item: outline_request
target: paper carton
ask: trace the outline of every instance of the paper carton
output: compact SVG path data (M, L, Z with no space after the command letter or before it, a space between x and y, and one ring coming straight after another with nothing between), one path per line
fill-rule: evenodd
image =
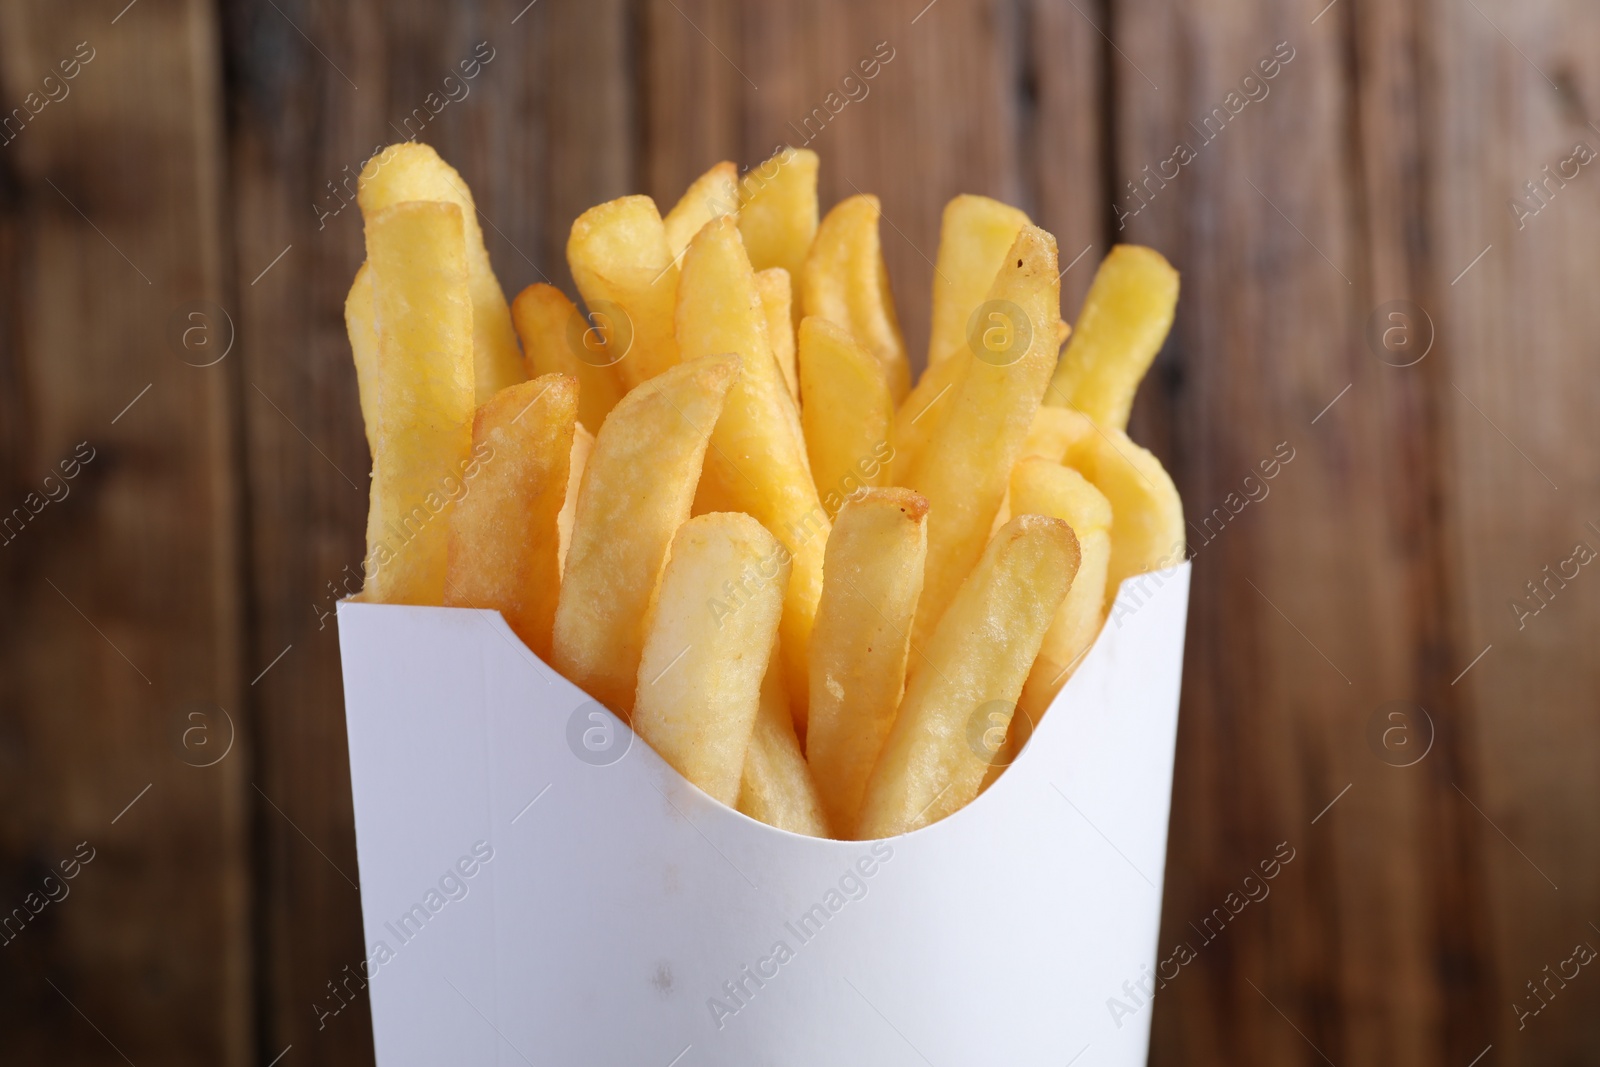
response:
M530 653L493 611L341 603L339 621L371 1003L378 1062L382 1067L511 1064L656 1067L922 1067L1142 1065L1147 1058L1189 573L1186 565L1125 583L1110 621L1013 766L965 810L918 832L880 842L841 842L798 837L755 822L701 794L600 706Z

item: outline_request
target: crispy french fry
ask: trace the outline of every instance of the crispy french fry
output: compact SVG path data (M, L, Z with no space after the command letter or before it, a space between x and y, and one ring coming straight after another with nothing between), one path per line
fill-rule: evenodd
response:
M792 304L791 281L788 271L775 267L755 272L756 280L766 318L769 341L789 389L797 404L800 397L796 358L796 334L791 308Z
M559 550L559 566L563 575L576 516L577 501L584 471L593 448L595 437L579 422L575 428L569 460L567 486L561 509L558 516Z
M897 407L891 433L894 454L890 484L904 484L929 441L937 430L943 417L953 405L953 398L970 358L969 354L961 353L926 367L916 386Z
M892 726L904 687L911 624L922 585L925 558L927 501L907 489L871 489L843 506L826 548L824 585L810 650L811 692L807 756L832 827L850 837L858 820L867 781Z
M737 807L743 814L783 830L812 837L832 837L818 792L796 736L782 664L775 644L761 685L760 703L743 769Z
M614 364L626 391L680 362L673 320L679 274L660 215L648 196L624 196L589 209L573 223L567 246L568 263L595 330L604 335L605 343L619 351Z
M1068 447L1083 435L1094 432L1092 421L1074 409L1041 405L1035 415L1017 463L1029 457L1043 457L1058 465L1062 462ZM997 531L1014 514L1010 485L994 522L992 531Z
M1168 473L1153 454L1132 442L1121 429L1098 427L1096 432L1083 436L1069 448L1064 463L1082 473L1110 502L1113 518L1112 537L1105 592L1107 605L1113 602L1124 579L1181 562L1186 556L1186 540L1181 500Z
M753 273L734 220L725 216L706 225L692 241L684 257L677 315L677 333L684 358L731 352L741 356L743 371L716 423L705 459L705 477L713 481L715 495L733 509L751 515L777 536L794 558L784 609L782 651L797 726L802 732L807 678L806 650L822 581L822 560L829 524L810 475L791 397L767 342L766 321Z
M1078 547L1070 527L1059 519L1022 514L1002 528L962 586L926 647L927 667L912 674L892 728L867 785L857 835L863 839L889 837L923 827L956 811L976 797L1003 734L993 732L1007 726L1033 660L1078 567Z
M1021 228L1031 222L1024 212L984 196L960 195L949 201L944 209L934 275L928 363L929 367L965 349L970 318L984 301L991 286Z
M1137 245L1116 245L1099 267L1053 380L1047 403L1077 408L1106 429L1125 430L1137 387L1164 342L1173 322L1179 287L1179 275L1158 252Z
M471 190L457 171L442 159L432 147L417 141L392 144L368 160L358 180L358 201L364 217L369 219L375 212L401 202L433 200L455 203L461 210L471 302L476 404L483 404L504 387L525 380L526 376L504 293L490 263Z
M373 288L375 320L379 325L372 480L370 490L364 596L370 602L441 605L447 564L450 485L468 469L474 392L472 305L461 209L454 202L410 201L373 212L366 220L366 238Z
M621 397L622 391L616 370L610 363L608 348L593 329L579 330L578 345L573 345L574 323L579 321L580 311L558 288L542 283L536 283L525 288L513 301L511 315L523 349L526 368L531 378L554 373L572 375L579 383L579 418L591 433L597 432L605 417Z
M375 432L377 412L377 368L379 345L371 271L367 263L363 262L354 279L345 304L345 320L357 375L358 395L370 456L375 450Z
M738 179L737 169L733 163L726 161L717 164L694 181L664 218L663 223L669 248L674 260L681 264L682 254L693 237L706 222L723 215L737 215L739 208Z
M1035 226L1023 227L989 293L998 320L977 338L983 347L969 361L944 417L913 466L905 484L923 494L930 504L927 572L912 641L923 648L953 596L982 554L995 515L1003 499L1011 469L1021 451L1055 363L1055 325L1060 311L1055 239Z
M879 232L880 204L875 196L863 194L846 199L829 211L818 228L801 277L802 315L822 317L849 330L883 365L892 398L899 404L909 390L909 364L880 247Z
M801 321L799 334L800 366L803 392L810 398L800 413L813 478L830 519L836 515L847 497L862 487L884 484L889 473L884 464L876 461L889 434L892 404L882 365L856 342L846 328L811 315Z
M1112 507L1107 498L1078 472L1049 459L1034 457L1022 459L1013 470L1011 484L1013 506L1018 514L1040 514L1065 520L1073 529L1079 542L1080 560L1072 586L1055 615L1023 691L1021 707L1034 725L1100 632L1105 610L1105 578L1109 564L1112 535Z
M580 386L575 378L553 374L505 388L474 414L472 436L474 452L480 463L474 477L463 477L463 490L451 518L444 605L498 609L512 630L537 655L548 660L560 582L560 538L558 518L566 494Z
M820 160L813 151L785 147L768 160L748 171L740 180L739 228L753 266L758 271L779 266L788 272L792 282L797 284L818 227L817 178ZM792 327L797 326L800 316L799 300L792 302Z
M617 404L597 435L581 484L554 628L552 666L608 708L626 718L632 711L647 611L675 532L685 522L706 451L708 429L716 422L727 393L740 374L736 356L712 356L681 364L631 391Z
M756 520L745 514L720 513L689 518L676 533L650 616L638 672L633 727L665 760L706 793L730 806L736 803L760 702L760 693L780 619L789 570L780 545ZM706 591L743 581L749 594L736 611L718 615L707 609ZM775 561L776 575L769 581L749 582L750 572L760 572L769 561Z

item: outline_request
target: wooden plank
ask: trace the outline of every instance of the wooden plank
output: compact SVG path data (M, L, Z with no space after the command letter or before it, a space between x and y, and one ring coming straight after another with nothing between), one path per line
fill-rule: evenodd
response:
M0 153L6 191L0 212L3 319L3 507L37 512L5 533L0 559L10 598L0 620L6 771L0 778L0 883L7 915L31 894L58 896L6 939L7 995L0 1004L7 1059L17 1062L243 1064L251 1051L248 813L243 797L250 753L237 658L240 619L232 396L237 358L202 367L225 344L226 324L197 309L220 302L225 280L220 233L220 94L213 14L203 2L150 2L119 12L120 5L7 4L0 12L0 91L13 120ZM45 880L75 854L94 857L67 883Z
M252 689L260 721L259 790L262 992L261 1063L293 1044L296 1064L371 1063L370 1010L359 974L363 951L353 836L337 640L331 613L335 599L359 587L369 465L342 316L343 298L363 254L361 220L353 203L354 176L374 147L416 133L456 166L474 190L492 259L508 297L537 279L569 284L563 252L570 220L589 203L631 191L634 154L628 20L624 4L477 3L444 10L422 2L337 8L296 3L238 0L225 6L229 68L237 73L230 144L239 296L255 625L248 656L251 676L283 656ZM455 97L434 115L426 111L429 92ZM460 63L478 57L477 77L461 80ZM285 256L253 285L249 282L281 253Z

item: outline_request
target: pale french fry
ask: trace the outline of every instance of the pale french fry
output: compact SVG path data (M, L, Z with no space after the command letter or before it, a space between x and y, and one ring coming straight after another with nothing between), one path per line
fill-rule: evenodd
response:
M388 146L366 162L358 182L358 201L364 218L369 219L375 212L404 201L450 201L461 209L471 302L475 388L475 404L484 403L504 387L525 380L526 376L504 293L490 263L471 191L458 172L441 158L433 148L420 142L404 142Z
M1003 499L1011 469L1021 451L1055 363L1055 325L1060 311L1055 239L1035 226L1022 229L988 295L1000 319L980 335L981 350L972 355L947 411L910 472L905 484L926 496L929 506L927 574L917 613L913 644L922 648L960 586L982 554L995 515Z
M1053 380L1047 403L1077 408L1105 429L1125 430L1137 387L1164 342L1173 322L1179 287L1179 275L1158 252L1137 245L1116 245L1099 266Z
M760 271L779 266L788 272L792 282L797 284L818 227L817 176L820 162L815 152L804 149L784 148L766 161L747 172L740 180L739 228L754 269ZM799 300L793 301L791 326L797 326L800 316Z
M473 476L463 478L463 490L451 518L444 605L498 609L514 633L537 655L548 660L560 582L560 538L558 518L566 495L580 387L575 377L553 374L505 388L474 414L471 440L480 465Z
M1002 528L965 581L923 651L929 663L911 675L894 724L867 785L857 835L864 840L910 832L955 812L976 797L1003 734L1025 681L1046 632L1073 579L1079 552L1071 528L1059 519L1022 514Z
M552 666L624 719L632 712L647 611L675 532L686 521L706 450L708 435L740 370L737 356L713 356L678 365L628 393L607 418L595 440L581 485L553 633Z
M633 728L671 765L710 796L732 807L736 802L759 707L762 679L767 670L782 609L789 568L782 547L756 520L745 514L719 513L689 518L676 533L651 611L637 675L637 695L633 716ZM707 591L743 582L748 593L736 611L718 615L707 609ZM770 563L775 573L769 581L750 581L751 573L763 574Z
M784 268L774 267L756 272L756 280L766 318L769 341L789 389L798 405L800 394L796 356L796 337L792 307L791 278Z
M846 199L829 211L818 228L801 277L802 315L822 317L849 330L883 365L892 398L898 404L909 391L909 364L880 247L879 232L880 206L877 197L863 194Z
M822 581L822 559L830 525L810 475L790 396L767 341L766 322L753 273L734 220L725 216L706 225L695 237L685 255L679 290L677 333L684 358L731 352L742 357L743 374L729 393L705 457L705 477L712 480L715 494L732 509L752 515L777 537L795 557L784 607L782 651L797 726L802 732L806 690L806 650Z
M1107 605L1114 601L1123 579L1177 564L1186 557L1186 539L1181 500L1168 473L1153 454L1133 443L1122 430L1097 426L1096 432L1083 436L1069 448L1064 463L1082 473L1110 502L1113 518L1111 547L1105 591Z
M725 161L717 164L694 181L664 218L663 223L669 249L675 261L681 263L682 254L693 237L706 222L723 215L737 215L739 208L738 179L737 169L733 163Z
M934 274L928 363L929 367L965 349L970 318L984 301L991 286L1021 228L1031 222L1024 212L981 195L960 195L949 201L943 211L940 238Z
M597 432L605 417L621 397L622 391L617 372L610 364L610 351L592 327L581 330L575 352L572 338L574 323L579 321L580 311L558 288L542 283L536 283L525 288L513 301L511 315L523 349L526 368L531 378L554 373L572 375L579 383L579 418L591 433Z
M375 312L371 269L364 261L354 279L345 303L345 321L357 376L359 402L370 456L375 450L377 370L379 341Z
M452 202L408 201L373 212L366 220L366 240L373 287L375 321L379 324L372 479L370 488L364 597L368 602L441 605L447 565L451 480L461 478L469 464L474 388L472 306L461 208Z
M850 837L858 821L865 785L893 724L903 691L911 625L922 584L925 558L927 502L909 489L869 489L843 507L827 544L824 585L810 648L811 700L806 753L832 827Z
M889 473L883 464L871 462L888 437L893 406L881 364L855 341L846 328L810 315L800 322L799 357L803 393L810 398L799 412L813 478L830 519L836 515L847 496L862 487L884 484Z
M797 740L781 660L774 645L761 687L759 707L743 768L737 808L741 813L782 830L813 837L832 837L819 794Z
M579 422L575 428L569 460L567 486L558 520L559 544L559 566L563 575L576 516L577 501L584 471L593 448L595 437Z
M1085 434L1094 432L1092 421L1074 409L1041 405L1035 415L1017 463L1029 457L1042 457L1060 465L1069 446ZM994 522L992 531L997 531L1014 513L1011 501L1010 485Z
M602 334L607 345L618 351L614 365L626 391L680 362L673 323L679 272L654 201L646 196L624 196L589 209L573 223L567 246L568 263L595 330Z
M1054 617L1023 691L1020 706L1034 725L1100 632L1105 610L1105 583L1112 542L1112 506L1105 496L1079 473L1047 458L1031 457L1019 461L1011 476L1012 502L1017 514L1040 514L1065 520L1073 529L1079 544L1080 559L1073 584Z

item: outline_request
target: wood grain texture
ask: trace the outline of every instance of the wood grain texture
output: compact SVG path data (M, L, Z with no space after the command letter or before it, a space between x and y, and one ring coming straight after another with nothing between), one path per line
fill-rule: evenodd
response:
M486 0L325 5L302 0L142 0L53 5L0 6L0 108L13 108L84 39L96 50L70 89L0 145L0 523L81 440L97 451L70 486L0 550L0 910L14 906L82 839L98 850L70 892L0 950L0 1047L20 1062L270 1064L370 1064L368 1002L350 975L363 954L333 603L359 572L368 462L340 308L363 249L353 176L376 145L417 134L470 182L506 296L537 280L572 289L563 251L571 218L598 200L644 191L665 210L713 162L754 166L785 142L820 153L822 209L859 191L882 198L882 240L909 352L921 365L941 206L962 191L1016 202L1058 237L1069 320L1110 243L1130 239L1159 248L1184 275L1177 325L1137 402L1131 432L1166 461L1186 499L1195 571L1160 957L1186 942L1196 953L1154 1000L1152 1064L1420 1064L1544 1064L1600 1060L1600 980L1583 971L1539 1010L1530 990L1581 941L1600 946L1600 673L1589 650L1600 621L1600 577L1547 577L1581 542L1600 552L1600 465L1594 447L1598 160L1548 179L1579 142L1600 151L1600 14L1578 1L966 0L741 4L728 0ZM204 299L207 338L231 321L235 347L212 368L167 335L181 302ZM1281 844L1295 852L1262 899L1217 928L1216 911ZM228 708L237 739L216 766L183 732L207 704ZM427 101L480 45L494 56L437 115ZM1427 709L1401 732L1413 750L1372 740L1391 700ZM1372 322L1433 345L1412 367L1368 339ZM1252 471L1266 492L1233 514ZM1243 84L1282 44L1274 77Z

